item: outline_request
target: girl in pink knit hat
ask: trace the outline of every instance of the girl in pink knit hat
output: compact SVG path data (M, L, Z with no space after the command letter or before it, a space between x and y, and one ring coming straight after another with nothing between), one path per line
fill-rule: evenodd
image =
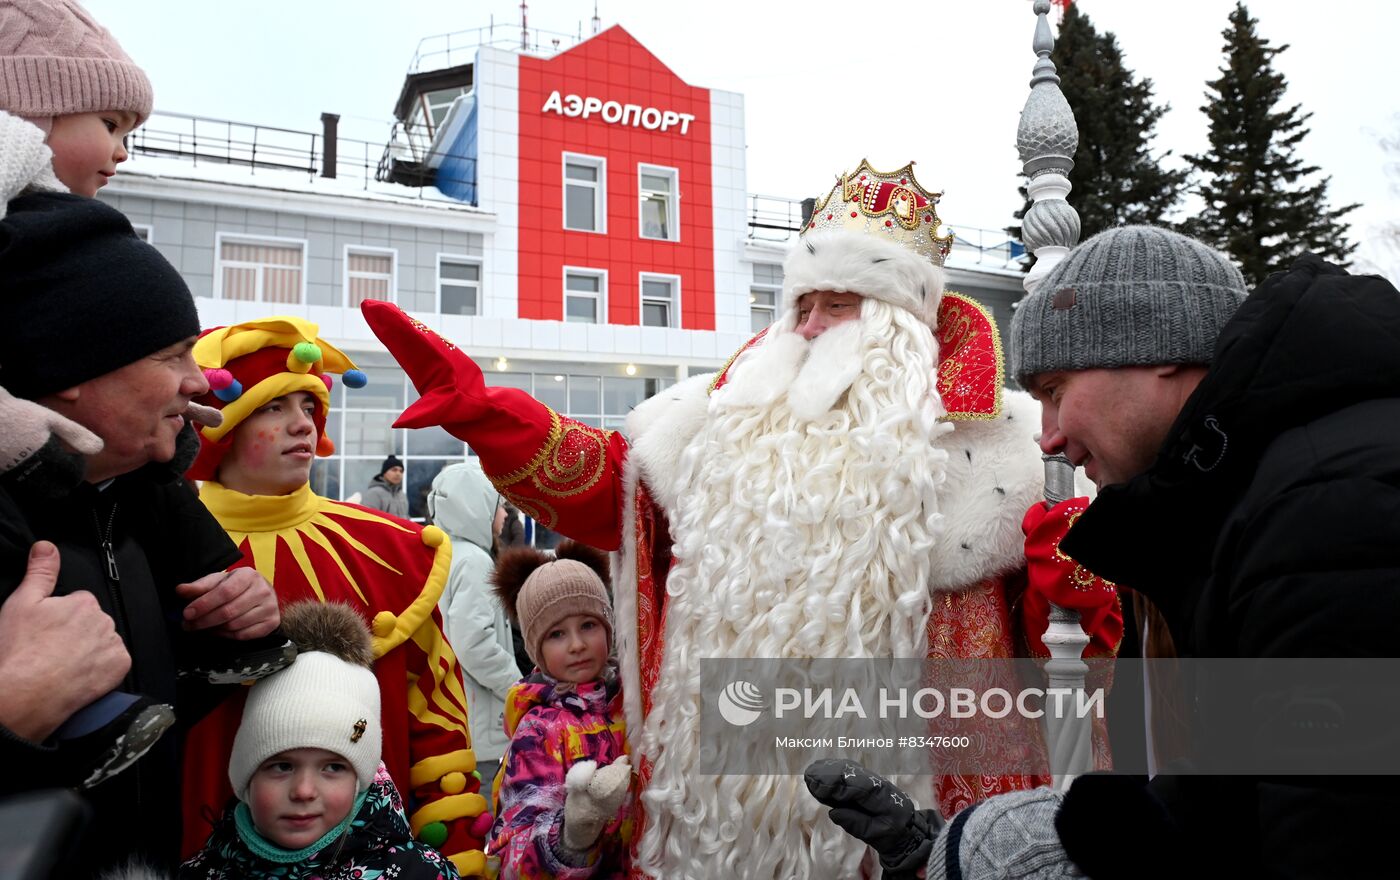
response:
M63 189L91 198L116 172L116 166L127 159L123 139L152 113L152 87L144 72L128 57L112 35L98 24L75 0L0 0L0 112L0 171L6 202L24 188Z
M608 563L604 553L571 541L563 541L553 558L528 546L505 550L491 579L508 614L519 623L535 671L510 688L504 720L511 742L498 774L495 795L497 817L488 842L488 857L498 860L500 880L623 878L627 877L632 769L627 755L619 678L612 654L613 615L607 591Z

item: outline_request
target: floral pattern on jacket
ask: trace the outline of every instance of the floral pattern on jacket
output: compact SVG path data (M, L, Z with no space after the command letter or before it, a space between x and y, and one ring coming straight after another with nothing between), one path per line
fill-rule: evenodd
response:
M630 802L625 802L617 817L606 825L591 852L573 853L563 846L562 836L566 773L573 764L588 759L607 766L627 753L621 693L616 669L613 665L602 680L561 688L556 680L537 670L512 687L507 703L505 725L512 740L498 775L495 790L496 819L487 849L503 880L626 878L632 826Z
M452 862L431 848L413 839L404 811L403 801L382 762L359 811L343 834L302 861L291 864L278 864L253 853L237 831L233 805L221 817L204 848L180 867L179 880L380 880L455 880L460 876Z

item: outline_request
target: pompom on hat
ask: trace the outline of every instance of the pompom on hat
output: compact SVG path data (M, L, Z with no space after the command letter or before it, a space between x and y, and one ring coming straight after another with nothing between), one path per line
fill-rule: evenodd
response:
M221 462L231 446L233 430L259 408L280 397L299 391L311 393L319 403L314 419L318 438L315 453L322 458L333 454L335 447L325 430L334 373L340 373L345 386L358 389L366 384L364 375L344 353L318 337L319 325L296 317L284 316L256 320L210 330L199 337L192 354L210 384L210 392L195 401L218 410L223 414L223 423L216 427L205 426L200 429L201 451L187 475L196 480L214 480Z
M371 634L364 620L349 605L308 601L289 605L282 614L282 630L298 647L298 657L289 667L257 682L250 690L232 748L228 775L235 794L246 803L249 783L259 766L270 757L291 749L318 748L340 755L354 768L361 793L371 785L381 758L382 734L379 684L371 669L373 658Z
M613 644L614 619L606 587L609 579L608 558L603 552L573 541L565 540L557 546L554 557L530 547L511 547L504 550L490 579L508 615L520 626L528 654L537 667L544 669L542 645L547 635L564 619L577 614L587 614L598 618L606 628L609 644Z
M142 122L152 113L153 89L145 73L122 49L117 40L74 0L0 0L0 109L31 120L46 130L54 116L105 111L130 111Z

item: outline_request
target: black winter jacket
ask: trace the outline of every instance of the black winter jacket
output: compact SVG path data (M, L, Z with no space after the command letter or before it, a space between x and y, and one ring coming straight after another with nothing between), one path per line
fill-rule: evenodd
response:
M1246 301L1219 337L1212 367L1180 413L1152 468L1127 484L1106 487L1064 539L1063 550L1099 575L1145 592L1167 615L1180 656L1202 658L1400 657L1400 293L1382 278L1353 275L1308 254L1288 271L1271 276ZM1146 863L1164 868L1189 845L1193 862L1180 868L1199 877L1204 852L1224 852L1205 876L1366 876L1389 860L1389 843L1400 824L1400 800L1391 781L1362 777L1280 777L1158 776L1148 787L1170 815L1175 834L1145 842L1134 859L1106 859L1104 815L1123 812L1123 805L1070 796L1058 823L1069 854L1095 878L1141 876ZM1210 700L1208 684L1197 690L1193 724L1199 733L1224 722L1237 723L1248 708Z
M60 551L61 565L55 595L84 590L94 593L104 611L112 617L132 659L132 669L121 689L174 705L181 725L188 725L213 704L213 695L182 689L183 703L177 697L177 662L195 663L202 638L182 635L179 624L183 604L173 587L228 567L242 555L187 485L161 466L153 466L113 480L101 491L86 483L61 494L7 481L0 491L0 603L9 596L25 574L29 548L38 539L53 541ZM179 738L173 730L130 769L84 793L94 813L80 849L83 864L76 877L139 853L157 864L174 865L180 835ZM63 750L51 742L34 745L0 726L0 795L53 785L55 780L69 775ZM110 577L103 540L110 542L118 578Z

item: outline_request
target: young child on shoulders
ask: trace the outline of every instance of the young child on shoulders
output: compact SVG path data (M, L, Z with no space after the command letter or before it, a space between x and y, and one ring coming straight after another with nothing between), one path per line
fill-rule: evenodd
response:
M310 601L288 605L283 614L283 629L301 649L292 666L256 683L249 692L227 771L238 801L228 808L203 849L181 867L178 877L202 880L321 878L325 880L391 876L404 880L450 880L459 876L451 861L413 838L398 791L381 761L380 687L370 668L373 660L370 631L350 606Z
M153 91L149 79L122 49L114 37L73 0L0 0L0 32L6 35L0 66L0 128L4 143L0 179L51 189L61 188L91 198L116 172L117 166L128 158L124 139L152 113ZM19 193L6 192L7 199Z
M626 878L631 830L631 768L627 754L620 685L613 649L613 617L607 592L608 562L603 552L565 540L552 557L526 546L504 550L492 580L510 617L520 625L535 670L511 688L504 719L511 742L495 781L494 799L497 816L488 845L488 855L497 862L500 878Z

